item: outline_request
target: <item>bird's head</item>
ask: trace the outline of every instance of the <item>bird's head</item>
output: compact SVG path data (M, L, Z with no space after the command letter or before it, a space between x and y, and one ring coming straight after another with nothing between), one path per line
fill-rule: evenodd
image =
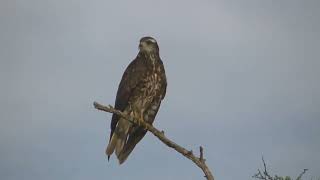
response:
M151 54L157 53L159 52L159 48L157 42L154 38L150 37L144 37L140 39L139 48L140 52L145 53L149 53L147 54L153 53Z

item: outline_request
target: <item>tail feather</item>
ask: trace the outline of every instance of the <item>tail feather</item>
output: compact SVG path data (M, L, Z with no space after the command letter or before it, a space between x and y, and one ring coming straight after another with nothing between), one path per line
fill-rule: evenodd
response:
M123 119L120 119L118 123L106 149L106 153L108 157L108 160L115 150L115 152L118 157L123 148L126 141L128 135L128 131L130 127L131 126L129 122Z
M135 147L138 142L143 138L147 131L140 127L134 131L129 137L127 142L123 148L120 154L117 156L120 164L121 164L126 161L126 160Z
M108 161L111 155L114 151L115 150L115 146L119 138L118 137L117 133L113 133L113 134L106 149L106 153L108 156Z
M124 138L119 138L117 141L115 148L115 153L117 157L118 157L123 149L126 139L126 137Z

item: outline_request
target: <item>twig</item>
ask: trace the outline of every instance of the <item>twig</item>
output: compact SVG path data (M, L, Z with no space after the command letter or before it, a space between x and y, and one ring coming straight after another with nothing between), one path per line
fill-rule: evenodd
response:
M304 169L303 172L301 172L299 176L298 176L296 180L301 180L302 176L306 173L307 170L308 172L308 169Z
M257 179L266 180L283 180L288 178L289 179L291 180L292 179L288 176L286 176L286 178L284 178L280 176L275 175L273 178L268 172L266 164L263 157L262 158L264 169L264 170L262 173L259 168L258 171L255 175L252 176L252 177ZM296 179L297 180L301 180L302 176L305 174L308 169L304 169Z
M204 147L200 146L200 161L203 161L204 163L205 159L203 157L203 148Z
M277 180L276 176L275 178L274 178L270 176L267 170L267 167L263 157L262 158L264 169L263 173L262 171L261 173L260 169L258 169L258 173L257 173L253 176L252 177L257 179L268 180Z
M263 157L262 158L262 159L264 167L264 174L269 180L273 180L273 179L269 174L267 170L267 167Z
M118 110L114 109L111 105L107 106L102 105L96 102L94 102L94 107L99 110L115 114L137 125L139 125L143 127L149 131L161 141L168 146L174 149L181 154L195 163L204 173L207 180L214 180L214 178L210 170L206 164L203 158L203 149L204 148L200 147L200 158L196 157L192 152L193 151L189 151L166 137L163 131L160 131L148 123L141 121L138 124L136 119L134 119L128 115Z

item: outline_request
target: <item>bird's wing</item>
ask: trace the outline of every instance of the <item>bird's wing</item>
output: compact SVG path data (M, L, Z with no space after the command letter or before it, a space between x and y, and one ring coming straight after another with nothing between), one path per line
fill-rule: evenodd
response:
M123 75L120 83L118 89L115 103L115 107L117 110L124 111L128 104L129 99L131 96L135 88L143 78L142 78L144 74L145 70L145 66L142 63L142 62L137 59L134 59L128 66L125 71ZM119 119L119 115L113 114L111 124L110 140L111 138L113 133L115 129Z
M160 60L161 76L163 86L161 87L163 88L162 90L161 97L162 95L162 100L163 100L166 94L167 84L167 80L164 66L162 60Z

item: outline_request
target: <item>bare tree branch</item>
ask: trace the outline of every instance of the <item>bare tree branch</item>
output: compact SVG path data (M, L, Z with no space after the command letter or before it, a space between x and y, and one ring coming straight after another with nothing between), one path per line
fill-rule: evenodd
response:
M306 173L307 170L308 172L308 169L304 169L303 172L301 172L299 176L298 176L296 180L301 180L302 176Z
M199 158L194 155L192 151L189 151L176 143L169 139L164 135L164 131L160 131L150 124L143 121L138 121L132 117L118 110L114 109L111 105L107 106L102 105L96 102L94 102L94 107L99 110L115 114L137 125L139 125L146 129L159 139L161 141L168 146L174 149L181 154L195 163L204 173L207 180L214 180L214 178L210 170L206 164L204 159L203 156L203 149L200 145L200 156Z
M270 175L267 169L267 167L263 157L262 158L264 169L262 173L259 168L258 171L255 175L252 176L252 177L257 179L266 180L291 180L291 178L289 176L283 177L275 175L274 177ZM301 180L302 176L305 174L308 169L304 169L296 179L297 180Z
M269 174L267 170L267 167L263 157L262 158L262 159L264 167L264 172L263 172L265 176L266 177L270 180L274 180L273 179Z

